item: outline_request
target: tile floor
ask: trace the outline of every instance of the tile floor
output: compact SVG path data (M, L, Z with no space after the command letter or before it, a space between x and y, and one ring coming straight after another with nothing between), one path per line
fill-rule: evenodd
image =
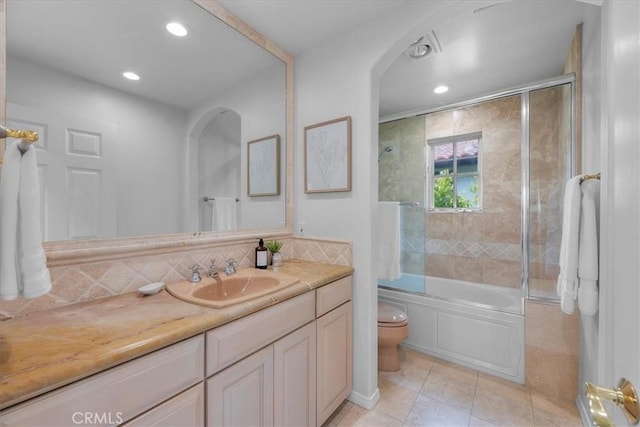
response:
M369 426L466 426L473 427L496 426L518 426L527 427L548 426L577 427L582 425L574 402L558 402L524 386L442 360L402 347L400 351L401 369L397 372L379 372L378 383L380 398L375 408L369 411L346 401L323 426L328 427Z

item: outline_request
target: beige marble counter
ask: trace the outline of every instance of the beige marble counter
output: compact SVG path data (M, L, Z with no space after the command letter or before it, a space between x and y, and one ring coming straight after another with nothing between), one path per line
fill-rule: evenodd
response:
M278 271L300 278L300 282L280 291L243 303L220 309L208 308L180 301L165 290L155 295L143 296L137 293L129 293L56 308L20 318L0 322L0 410L27 399L203 332L351 274L352 267L288 260Z

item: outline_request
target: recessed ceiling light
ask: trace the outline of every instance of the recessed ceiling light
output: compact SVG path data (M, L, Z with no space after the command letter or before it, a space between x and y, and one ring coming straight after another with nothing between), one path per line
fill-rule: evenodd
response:
M166 25L166 28L168 32L178 37L182 37L187 35L187 29L181 24L177 22L171 22Z
M140 80L140 76L139 75L135 73L130 71L127 71L122 73L123 77L124 77L130 80L134 80L135 81Z
M443 85L439 85L432 91L437 94L442 94L448 91L449 90L448 86Z

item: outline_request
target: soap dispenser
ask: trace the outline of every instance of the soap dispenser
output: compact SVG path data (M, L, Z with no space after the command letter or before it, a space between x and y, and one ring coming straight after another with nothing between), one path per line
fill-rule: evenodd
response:
M262 238L260 238L258 248L257 246L255 250L255 267L259 269L267 269L267 263L268 265L267 257L268 251L266 247L264 246L264 242Z

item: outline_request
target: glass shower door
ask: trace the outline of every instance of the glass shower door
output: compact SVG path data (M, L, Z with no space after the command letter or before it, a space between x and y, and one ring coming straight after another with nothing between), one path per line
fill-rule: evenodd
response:
M424 293L425 251L425 212L424 208L425 194L425 116L421 115L380 124L379 129L378 165L379 169L379 201L396 201L400 203L401 233L401 260L402 278L394 281L381 281L381 285L406 291Z
M572 103L572 82L557 86L531 91L530 96L529 120L530 186L529 198L530 208L529 220L530 224L529 261L529 298L557 299L556 286L559 269L558 265L561 239L564 189L565 183L572 175L572 126L573 120Z

